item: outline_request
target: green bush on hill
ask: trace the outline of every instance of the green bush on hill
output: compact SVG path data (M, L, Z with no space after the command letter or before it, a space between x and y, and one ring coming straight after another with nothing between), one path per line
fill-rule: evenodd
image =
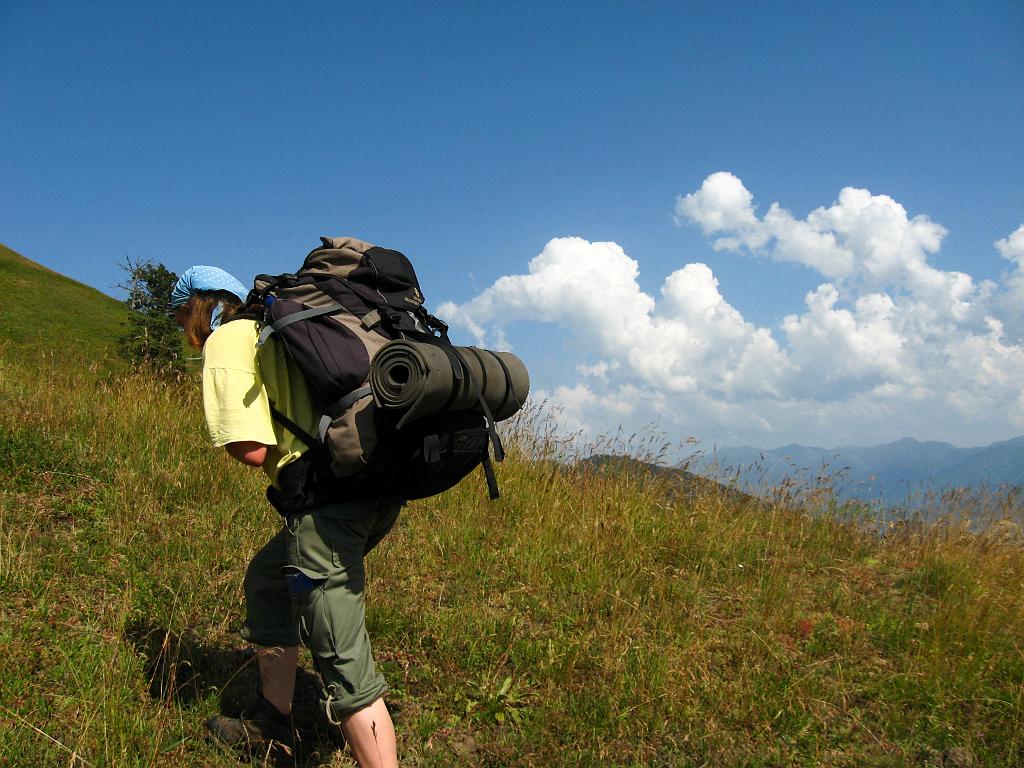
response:
M172 290L177 280L177 275L162 264L146 260L135 261L128 259L122 266L128 276L126 283L121 286L127 293L126 304L130 311L127 330L118 339L118 349L121 355L133 365L144 367L159 373L177 375L184 371L184 363L181 333L169 309Z

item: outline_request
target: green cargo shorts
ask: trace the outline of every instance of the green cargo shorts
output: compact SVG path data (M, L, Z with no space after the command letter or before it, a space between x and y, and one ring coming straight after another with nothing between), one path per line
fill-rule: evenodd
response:
M401 505L396 502L342 502L289 516L284 527L253 557L245 575L246 619L241 635L249 641L262 646L295 646L301 642L307 646L326 690L326 705L334 717L342 717L375 701L386 692L386 682L375 666L365 625L365 578L364 557L394 527Z

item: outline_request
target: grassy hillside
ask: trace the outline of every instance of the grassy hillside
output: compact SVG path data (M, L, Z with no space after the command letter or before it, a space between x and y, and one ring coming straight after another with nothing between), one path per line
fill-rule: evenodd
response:
M120 325L126 316L126 310L122 303L100 292L43 267L0 244L0 283L5 289L5 304L0 313L0 343L10 343L8 353L23 359L33 359L41 353L73 356L93 361L113 354L115 338L122 332Z
M704 483L681 494L654 475L568 462L560 445L524 422L509 434L510 458L498 468L504 498L488 503L482 478L472 477L447 494L408 506L396 529L369 558L369 629L390 684L404 766L915 766L1024 764L1024 561L1017 528L1005 522L977 535L957 526L897 527L880 536L834 515L801 512L783 487L767 501L740 497ZM242 614L241 578L248 558L275 530L276 516L262 499L262 478L206 446L195 381L170 387L145 376L91 376L56 353L24 366L9 346L0 348L0 532L0 766L236 766L238 762L202 741L202 721L218 709L235 710L257 685L251 659L237 634ZM299 678L302 741L297 766L350 766L337 733L316 709L316 680L307 670ZM823 496L818 513L836 510Z

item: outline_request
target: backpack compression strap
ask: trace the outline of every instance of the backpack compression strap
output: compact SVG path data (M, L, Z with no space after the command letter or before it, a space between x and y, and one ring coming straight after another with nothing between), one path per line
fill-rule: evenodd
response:
M262 347L269 336L294 323L321 315L331 314L344 308L340 303L333 302L323 307L316 307L308 309L288 315L264 327L260 333L257 342L257 347Z
M372 390L368 385L356 389L341 398L332 405L328 407L327 412L321 416L318 428L321 442L325 439L325 435L333 420L345 412L359 400L372 394Z
M311 435L279 411L271 407L271 413L272 417L301 440L310 448L324 441L326 433L333 419L345 412L357 401L373 393L369 386L365 386L352 391L330 407L329 412L321 417L318 425L319 439Z

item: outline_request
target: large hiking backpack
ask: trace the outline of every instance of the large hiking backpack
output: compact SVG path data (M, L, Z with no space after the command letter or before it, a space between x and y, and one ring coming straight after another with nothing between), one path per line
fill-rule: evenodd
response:
M401 253L355 239L322 237L322 246L312 250L296 274L258 275L242 314L255 312L261 323L260 347L273 335L283 344L289 363L302 371L320 418L318 435L311 435L273 408L273 418L310 446L301 460L283 468L278 489L268 489L268 498L284 513L334 500L388 497L406 500L427 497L452 487L478 465L483 466L491 499L499 496L489 448L498 462L505 456L494 422L512 416L524 402L530 384L524 366L511 354L451 345L446 324L426 311L418 280L410 261Z

